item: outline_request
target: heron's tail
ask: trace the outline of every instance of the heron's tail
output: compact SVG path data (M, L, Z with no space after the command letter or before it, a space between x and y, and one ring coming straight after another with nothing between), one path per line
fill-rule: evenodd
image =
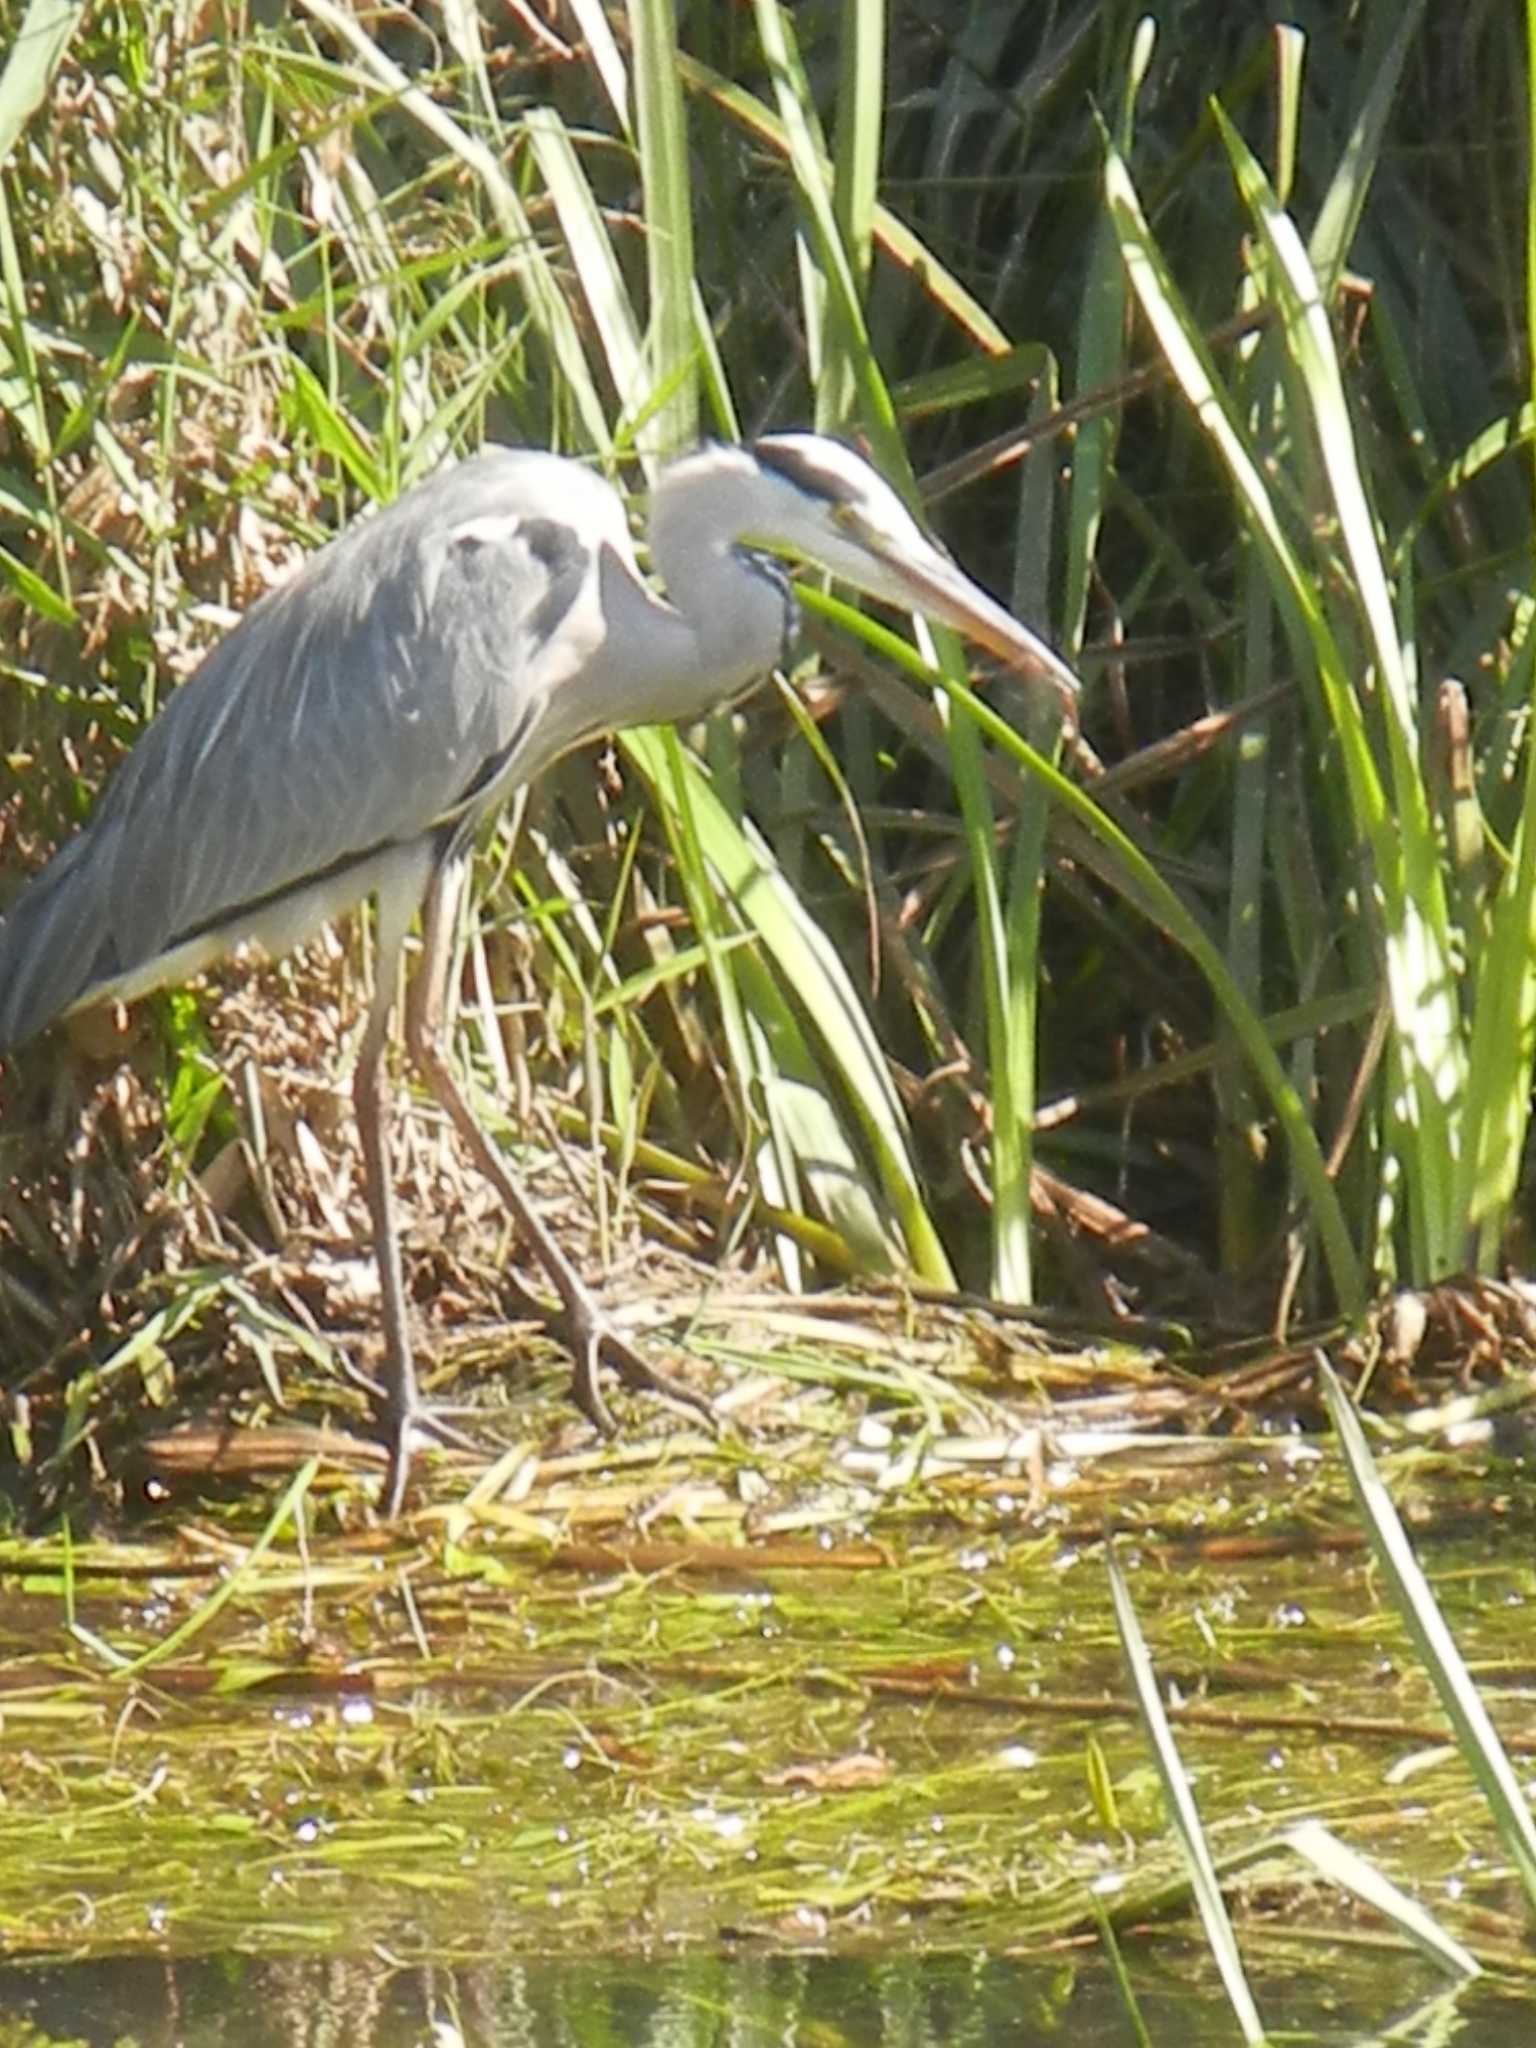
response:
M83 832L70 840L23 890L0 921L0 1052L21 1044L70 1007L101 975L103 955L110 952L110 934L101 928L106 914L103 893L89 870L91 835Z

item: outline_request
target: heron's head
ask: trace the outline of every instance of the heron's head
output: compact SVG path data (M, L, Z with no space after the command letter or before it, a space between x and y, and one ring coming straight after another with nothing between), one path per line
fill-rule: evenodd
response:
M713 451L741 464L731 510L736 542L814 564L865 594L952 627L1019 672L1052 684L1073 717L1077 683L1072 671L1043 642L962 571L918 523L899 496L868 462L844 443L805 431L762 437L748 449Z

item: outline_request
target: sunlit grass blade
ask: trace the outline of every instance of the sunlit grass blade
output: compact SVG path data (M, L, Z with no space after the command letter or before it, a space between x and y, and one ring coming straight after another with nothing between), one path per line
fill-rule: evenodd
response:
M1414 546L1429 523L1447 503L1493 465L1536 444L1536 402L1528 402L1515 413L1499 417L1475 435L1436 476L1397 540L1394 561Z
M384 470L362 438L351 418L337 405L308 366L296 357L289 359L288 407L293 425L312 437L316 448L336 462L347 477L375 503L382 503L390 494Z
M1536 1047L1536 752L1527 740L1513 853L1492 905L1486 940L1476 961L1467 1104L1468 1130L1461 1201L1474 1238L1474 1260L1479 1271L1495 1270L1521 1176L1531 1116L1531 1076ZM1528 374L1536 387L1536 365L1529 353L1536 336L1536 180L1527 179L1524 197L1525 261L1525 330ZM1525 62L1527 148L1536 136L1536 0L1527 0ZM1518 420L1496 430L1487 456L1501 452L1511 428L1523 436L1536 412L1536 401L1523 407ZM1536 677L1528 649L1511 665L1512 679ZM1459 465L1470 472L1478 443ZM1529 717L1529 703L1515 707L1522 722Z
M1107 408L1080 424L1074 442L1064 555L1061 649L1073 661L1081 652L1096 545L1108 492L1119 416ZM1125 274L1110 217L1105 211L1098 214L1078 318L1073 390L1078 394L1108 385L1125 370ZM1138 27L1121 108L1117 146L1128 156L1132 145L1135 97L1152 55L1155 27L1148 17Z
M816 428L828 433L846 432L866 411L878 419L883 386L879 377L860 379L859 370L873 367L862 314L865 278L856 274L831 202L832 168L814 93L801 60L793 20L776 0L757 0L758 31L772 76L804 226L794 242L808 370L814 398ZM868 404L872 387L877 402Z
M463 165L478 183L508 245L520 257L518 273L529 311L548 349L564 397L568 399L590 445L603 452L612 444L609 423L572 315L532 227L521 198L492 151L425 92L375 43L358 20L328 0L299 0L304 10L355 56L368 76L390 91L400 109Z
M500 112L491 79L481 19L471 0L442 0L441 13L445 34L457 60L461 77L465 82L473 120L499 139L502 132Z
M692 203L683 97L677 69L677 34L672 0L629 0L637 140L645 200L649 350L652 381L667 394L655 423L656 450L666 457L692 446L698 435L698 381L688 372L696 350Z
M827 1058L874 1161L882 1195L899 1224L913 1271L936 1286L953 1286L953 1272L922 1200L911 1154L906 1114L891 1082L883 1052L834 945L806 909L756 836L728 814L699 765L684 759L685 787L698 841L709 866L774 959L783 987L793 990L798 1009L825 1047ZM674 785L660 735L643 730L625 736L624 747L644 773L657 801L670 808Z
M835 225L848 262L853 284L862 301L867 294L871 268L873 215L877 194L884 106L885 48L885 0L856 0L843 8L839 34L839 75L833 148L832 202ZM818 423L836 428L852 414L855 393L852 367L839 356L829 363L817 390Z
M839 37L839 73L834 151L833 200L834 215L855 282L863 290L869 276L883 132L886 16L885 0L855 0L844 8Z
M837 353L856 394L858 419L887 475L912 498L911 478L889 394L870 346L864 318L860 285L834 213L827 155L818 127L813 94L796 49L790 24L779 0L754 0L760 38L773 81L797 195L804 213L811 256L826 294L827 335L823 347Z
M679 75L676 24L671 0L630 0L636 128L646 206L646 242L649 295L648 353L652 390L641 419L643 440L656 454L673 455L697 437L701 367L717 419L733 412L724 373L707 332L693 260L692 188L688 160L686 112ZM659 801L720 1007L729 1065L736 1079L743 1138L753 1162L756 1182L773 1208L799 1209L801 1187L794 1130L781 1111L802 1051L790 1018L773 1019L782 1001L779 990L759 987L753 1004L746 961L731 956L731 927L714 893L711 849L726 825L704 802L706 783L672 731L633 734L631 754L648 762L654 798ZM779 1268L792 1288L801 1282L798 1241L779 1236Z
M1378 725L1388 762L1391 799L1389 828L1372 836L1394 1020L1394 1051L1411 1106L1395 1123L1407 1170L1406 1195L1416 1277L1434 1279L1464 1263L1466 1219L1458 1206L1466 1059L1456 995L1457 978L1439 838L1420 766L1414 653L1401 639L1377 528L1365 485L1326 304L1294 223L1275 198L1261 167L1218 107L1214 110L1241 192L1269 260L1261 274L1281 313L1289 358L1300 376L1369 645L1382 715Z
M1003 987L989 1014L989 1058L993 1072L992 1191L992 1286L1000 1298L1024 1304L1034 1299L1034 1113L1037 1094L1041 919L1051 806L1042 786L1027 784L1014 811L1000 907ZM1018 465L1010 606L1021 620L1044 622L1049 609L1057 490L1056 464L1049 449L1041 449ZM1058 756L1061 726L1058 707L1041 702L1026 685L1000 678L998 686L1022 730L1048 755ZM1054 361L1049 363L1031 405L1031 417L1046 417L1059 395ZM991 816L990 796L981 821ZM979 852L972 841L973 868ZM991 965L990 944L983 957Z
M1105 1555L1116 1625L1142 1722L1149 1738L1167 1812L1183 1856L1206 1937L1244 2041L1253 2047L1267 2038L1249 1987L1199 1814L1159 1693L1152 1663L1119 1563L1111 1546Z
M1101 1944L1109 1965L1113 1984L1136 2048L1155 2048L1153 2038L1142 2015L1113 1925L1099 1900L1089 1902Z
M212 1623L229 1603L244 1592L259 1563L288 1526L303 1510L303 1505L321 1463L313 1456L302 1465L275 1504L263 1530L206 1600L157 1643L115 1669L118 1678L131 1678L171 1658Z
M1330 1882L1340 1887L1386 1918L1441 1969L1456 1977L1479 1976L1482 1968L1465 1947L1449 1936L1422 1904L1393 1883L1320 1822L1307 1819L1286 1830L1283 1838L1287 1845Z
M1403 657L1358 473L1324 315L1301 281L1306 260L1292 227L1277 228L1278 208L1259 209L1275 250L1284 242L1292 271L1276 258L1268 272L1290 332L1304 333L1297 349L1315 401L1326 405L1317 429L1327 435L1336 489L1347 502L1361 570L1374 592L1369 607L1381 659L1391 670L1394 704L1381 723L1394 772L1390 795L1379 770L1352 670L1324 609L1318 577L1303 563L1201 338L1148 229L1124 164L1110 151L1105 183L1133 286L1186 397L1230 472L1237 505L1254 538L1297 655L1315 677L1339 746L1356 832L1370 847L1402 1058L1414 1111L1397 1129L1398 1141L1409 1148L1407 1199L1417 1267L1426 1277L1454 1263L1459 1247L1448 1198L1457 1146L1452 1108L1464 1084L1444 895L1432 824L1409 744Z
M759 1009L752 1009L743 962L726 943L734 935L728 906L717 893L721 840L729 842L735 821L720 816L705 800L709 782L671 728L631 734L629 751L643 761L651 742L665 768L667 801L660 807L694 925L702 943L719 1007L730 1069L736 1080L737 1123L759 1186L772 1207L799 1208L800 1187L791 1135L772 1108L784 1056L800 1065L798 1035L793 1026L777 1032L761 1012L764 1001L770 1014L783 1006L780 988L758 989ZM780 1268L792 1288L801 1280L796 1240L779 1245ZM653 797L663 786L652 780Z
M0 402L27 440L34 458L44 465L44 477L51 477L51 466L45 463L51 440L48 400L28 308L27 282L19 253L7 184L0 180L0 281L4 289L6 320L0 335ZM63 535L59 531L56 542L62 559ZM56 515L49 525L56 527Z
M1380 159L1389 118L1394 106L1399 83L1424 11L1424 0L1380 0L1371 8L1366 57L1361 74L1371 82L1319 209L1306 248L1326 304L1336 289L1355 239ZM1290 177L1279 181L1280 196L1289 201Z
M38 574L4 548L0 548L0 579L6 583L20 601L41 618L66 629L72 629L78 624L78 616L73 605L56 591Z
M898 414L907 423L1015 393L1032 391L1048 371L1053 357L1045 345L1037 341L1019 343L1000 355L969 355L893 383L892 398Z
M1030 1100L1027 1086L1033 1074L1035 900L1009 900L997 863L993 812L977 735L958 704L946 701L943 709L965 835L977 929L993 1118L991 1169L992 1289L1001 1299L1023 1302L1031 1297ZM833 210L825 152L815 124L814 100L779 0L755 0L759 32L773 78L796 186L822 290L813 299L818 313L824 296L827 332L823 356L845 365L857 395L859 421L888 477L915 506L916 490L889 393L867 336L859 285ZM932 635L945 670L964 676L963 660L955 637L945 632Z
M1492 903L1487 935L1474 960L1472 1023L1465 1104L1466 1131L1460 1201L1466 1223L1474 1238L1473 1261L1478 1272L1498 1269L1511 1209L1518 1191L1531 1113L1531 1072L1536 1049L1536 749L1527 749L1522 786L1522 809L1511 862L1504 872Z
M0 170L5 165L16 142L32 115L44 104L55 72L87 11L80 0L29 0L0 76Z
M1530 1907L1536 1910L1536 1830L1525 1794L1444 1619L1378 1469L1355 1409L1331 1365L1319 1354L1317 1368L1346 1470L1373 1552L1399 1614L1452 1727L1461 1755L1481 1787L1497 1830L1513 1862Z
M571 11L579 24L587 61L599 77L622 130L627 134L632 126L629 99L629 84L617 38L601 0L570 0Z
M625 412L641 403L648 389L642 338L613 242L567 129L555 108L535 106L524 115L524 127L555 209L572 263L606 359L610 380Z
M615 1164L627 1162L633 1171L656 1177L686 1190L690 1202L705 1212L723 1216L731 1205L728 1190L718 1170L648 1139L626 1132L609 1122L593 1134L587 1113L570 1104L552 1111L555 1126L577 1138L596 1137ZM754 1217L779 1237L787 1237L827 1272L854 1278L869 1271L868 1260L839 1231L802 1212L776 1206L762 1193L754 1208ZM760 944L756 933L737 933L729 943L736 946ZM707 963L702 947L696 950L700 963ZM593 1010L601 1015L601 1001Z

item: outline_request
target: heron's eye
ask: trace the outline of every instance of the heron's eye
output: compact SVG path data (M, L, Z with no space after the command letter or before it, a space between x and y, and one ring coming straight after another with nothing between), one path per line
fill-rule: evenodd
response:
M866 550L881 552L892 543L890 531L885 523L871 517L865 509L851 502L841 502L831 506L834 525L847 538Z

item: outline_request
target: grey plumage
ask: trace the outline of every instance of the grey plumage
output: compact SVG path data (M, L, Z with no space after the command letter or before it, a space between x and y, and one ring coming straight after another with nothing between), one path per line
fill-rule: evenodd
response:
M392 1511L402 1498L413 1429L421 1424L385 1155L380 1067L398 958L414 911L425 900L424 963L406 1024L409 1049L476 1158L507 1200L560 1296L576 1362L575 1396L599 1423L607 1419L596 1377L600 1353L633 1380L678 1394L605 1320L459 1093L438 1041L457 889L474 826L510 793L579 741L612 727L698 716L773 666L787 637L789 588L764 548L812 561L875 597L928 611L1069 696L1074 680L1055 657L933 547L885 483L851 450L812 435L778 435L747 449L706 448L665 471L651 498L650 553L668 594L658 598L641 576L619 496L583 466L545 453L494 448L445 470L322 549L292 581L254 606L152 722L115 776L90 821L22 892L0 924L0 1050L22 1042L62 1012L181 980L248 939L275 955L369 895L379 907L378 987L353 1082L384 1301Z
M535 738L565 648L558 632L592 571L592 550L573 529L536 513L548 502L551 469L569 494L571 464L492 449L443 473L319 552L289 584L258 602L165 706L117 772L87 828L61 850L0 925L0 1049L28 1038L59 1012L113 992L144 964L249 918L254 933L297 890L328 876L344 896L350 870L365 869L382 849L456 824L483 801ZM353 900L367 892L367 874L354 875Z

